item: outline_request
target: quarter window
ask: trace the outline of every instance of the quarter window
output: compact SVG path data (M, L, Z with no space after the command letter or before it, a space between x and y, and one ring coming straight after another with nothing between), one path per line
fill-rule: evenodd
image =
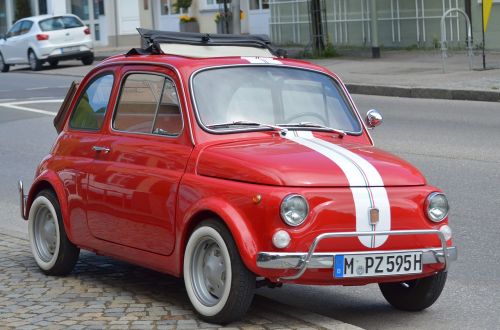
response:
M126 79L122 86L121 96L117 106L113 124L113 128L117 130L135 133L157 134L171 136L177 136L182 129L182 122L177 94L173 82L163 76L148 74L130 74Z
M96 79L88 86L78 102L72 114L70 121L70 127L75 129L94 130L99 130L102 126L109 101L114 80L113 75L107 74Z

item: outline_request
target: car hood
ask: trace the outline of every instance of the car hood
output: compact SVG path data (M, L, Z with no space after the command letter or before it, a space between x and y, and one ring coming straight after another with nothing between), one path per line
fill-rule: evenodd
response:
M240 141L207 146L203 148L198 157L196 171L200 175L250 183L280 186L313 187L414 186L427 184L425 179L419 171L407 162L391 154L371 146L348 144L344 143L339 139L290 139L279 137L268 138Z

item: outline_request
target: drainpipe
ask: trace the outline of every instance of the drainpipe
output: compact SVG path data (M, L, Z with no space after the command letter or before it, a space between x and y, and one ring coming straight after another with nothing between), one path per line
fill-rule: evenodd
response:
M380 52L378 26L378 15L377 11L376 0L371 0L370 3L371 28L372 54L372 58L380 58Z

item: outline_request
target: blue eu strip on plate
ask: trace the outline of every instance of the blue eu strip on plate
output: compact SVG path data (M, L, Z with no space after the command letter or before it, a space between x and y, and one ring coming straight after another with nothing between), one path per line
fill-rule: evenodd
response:
M334 277L337 278L342 278L344 273L344 255L335 255L334 266Z

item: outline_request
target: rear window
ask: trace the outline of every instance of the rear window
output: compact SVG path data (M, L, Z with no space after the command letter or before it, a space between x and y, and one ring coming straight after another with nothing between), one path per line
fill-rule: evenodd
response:
M73 28L82 27L83 23L75 17L71 16L62 16L60 17L56 17L43 20L39 22L40 29L43 31L51 31L68 29Z

